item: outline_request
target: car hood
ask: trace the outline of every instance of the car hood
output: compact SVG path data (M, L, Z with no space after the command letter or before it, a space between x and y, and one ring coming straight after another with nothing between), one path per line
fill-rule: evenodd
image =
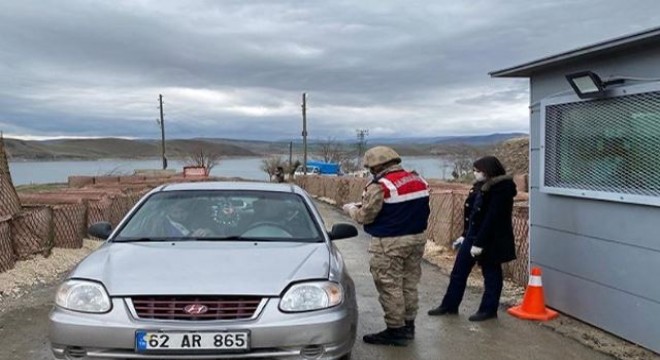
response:
M68 277L95 280L101 282L112 296L145 295L180 295L184 294L205 295L252 295L277 296L292 282L308 279L327 279L329 272L329 247L324 243L250 242L204 242L189 241L175 242L107 243L89 256L79 264Z

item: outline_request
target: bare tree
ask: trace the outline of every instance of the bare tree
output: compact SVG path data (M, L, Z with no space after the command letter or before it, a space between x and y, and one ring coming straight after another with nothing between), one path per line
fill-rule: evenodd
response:
M324 141L320 142L318 153L316 155L321 158L324 162L331 163L339 163L348 157L347 151L344 151L342 144L335 139L329 137Z
M474 178L472 172L472 168L473 160L466 156L458 156L454 158L453 163L452 177L454 181L461 182L471 182Z
M280 167L284 169L288 169L288 162L281 157L277 156L272 156L262 160L261 170L268 174L269 178L274 175L278 167Z
M285 171L285 173L289 175L292 178L297 168L302 164L300 160L297 160L290 164L288 164L288 162L286 167L284 167Z
M189 154L185 157L184 162L186 165L199 166L205 167L207 176L210 173L211 169L219 164L221 160L221 154L210 151L200 146L195 152Z
M477 159L487 154L487 149L483 147L467 145L468 144L449 144L447 145L443 145L434 149L434 153L443 157L452 165L451 176L452 180L458 182L470 182L474 181L474 177L472 173L473 166L473 162ZM443 173L445 171L443 167Z
M288 175L288 179L292 179L295 171L301 164L300 160L296 160L290 164L282 158L277 156L273 156L262 160L261 169L263 171L269 176L269 179L273 179L274 176L278 167L280 167L283 169L285 176L285 180Z
M346 173L349 173L357 171L361 169L359 165L358 166L358 161L349 159L345 159L340 162L341 169Z

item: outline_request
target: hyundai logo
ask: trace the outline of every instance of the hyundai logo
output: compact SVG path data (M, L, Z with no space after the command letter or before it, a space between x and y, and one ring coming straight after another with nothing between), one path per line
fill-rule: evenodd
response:
M191 304L184 307L184 311L187 313L191 315L198 315L206 313L208 311L208 307L204 305L200 304Z

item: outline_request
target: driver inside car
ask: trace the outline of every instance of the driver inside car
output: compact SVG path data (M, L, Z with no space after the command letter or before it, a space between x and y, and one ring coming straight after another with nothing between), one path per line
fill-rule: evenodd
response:
M212 231L207 228L195 228L190 222L192 205L185 201L175 201L165 209L162 220L162 230L167 237L204 237L212 235Z
M257 200L252 203L253 213L249 216L243 216L240 220L240 227L243 231L243 235L252 235L260 237L267 237L271 236L280 237L292 237L291 229L289 228L286 215L287 211L286 205L282 201L275 199L270 199L266 198Z

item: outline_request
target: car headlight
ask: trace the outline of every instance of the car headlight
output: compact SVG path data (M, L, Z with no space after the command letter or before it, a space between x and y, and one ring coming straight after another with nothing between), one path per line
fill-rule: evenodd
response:
M58 306L70 310L91 313L101 313L108 312L111 308L111 304L110 299L104 287L100 283L82 280L68 280L61 285L57 292L55 301Z
M290 287L280 301L280 309L285 312L297 312L317 310L328 308L338 305L343 301L343 289L341 285L337 283L328 281L310 282L296 284Z

